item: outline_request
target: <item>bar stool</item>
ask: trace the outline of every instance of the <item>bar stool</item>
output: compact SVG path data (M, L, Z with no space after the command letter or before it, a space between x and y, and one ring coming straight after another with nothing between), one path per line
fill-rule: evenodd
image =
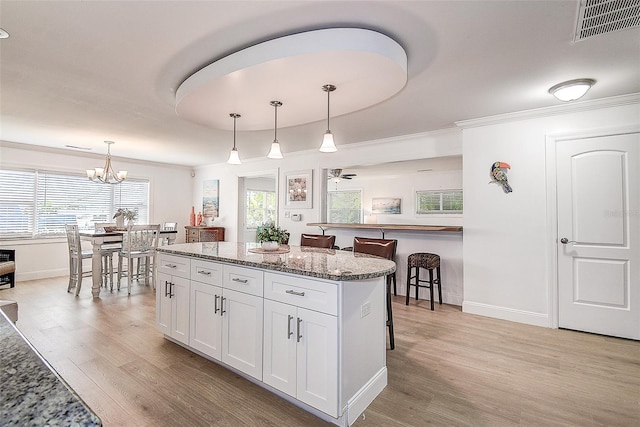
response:
M442 304L441 276L440 261L439 255L428 253L413 253L408 256L407 273L406 305L409 305L410 286L416 286L416 300L418 300L419 287L429 288L430 292L430 302L431 310L434 311L434 284L438 287L439 304ZM428 270L429 276L429 280L420 280L419 273L420 268ZM415 275L412 276L412 269L415 268ZM434 270L435 268L437 277L434 278ZM428 283L428 285L423 285L420 283ZM411 283L414 278L416 283Z

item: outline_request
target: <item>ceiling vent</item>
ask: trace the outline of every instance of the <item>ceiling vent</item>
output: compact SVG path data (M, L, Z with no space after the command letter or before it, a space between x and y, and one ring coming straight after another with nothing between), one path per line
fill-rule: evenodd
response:
M640 0L581 0L575 36L574 41L580 41L597 35L620 31L626 29L640 27Z

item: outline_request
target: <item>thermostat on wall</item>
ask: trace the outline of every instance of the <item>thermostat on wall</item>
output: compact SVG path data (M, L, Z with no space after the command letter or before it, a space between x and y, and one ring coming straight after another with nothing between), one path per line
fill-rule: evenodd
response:
M301 221L302 219L302 215L300 214L292 214L291 216L291 220L294 221Z

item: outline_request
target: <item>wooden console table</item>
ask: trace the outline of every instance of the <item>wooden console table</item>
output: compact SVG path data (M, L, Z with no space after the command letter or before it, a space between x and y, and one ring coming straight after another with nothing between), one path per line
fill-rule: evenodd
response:
M315 226L319 227L324 235L326 230L332 228L359 229L366 229L379 230L384 238L385 231L401 230L406 231L433 232L463 232L463 226L436 226L412 224L383 224L337 223L307 223L306 226Z
M225 241L225 227L194 226L185 226L186 234L186 243L194 243L208 241Z

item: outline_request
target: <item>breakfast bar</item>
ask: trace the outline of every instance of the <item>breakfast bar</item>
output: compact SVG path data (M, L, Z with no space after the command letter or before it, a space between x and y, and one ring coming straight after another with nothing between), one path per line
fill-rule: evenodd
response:
M158 249L156 289L157 325L166 338L229 369L326 421L345 426L352 425L387 384L386 349L385 276L395 272L395 262L373 256L337 250L283 245L272 251L265 251L256 243L208 242L165 246Z

